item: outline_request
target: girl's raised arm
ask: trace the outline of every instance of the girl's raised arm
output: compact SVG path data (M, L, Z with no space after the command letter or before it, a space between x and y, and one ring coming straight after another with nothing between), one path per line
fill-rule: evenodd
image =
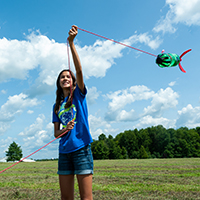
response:
M84 83L82 69L81 63L76 49L74 43L74 39L78 33L78 29L77 26L73 25L69 32L68 42L69 42L70 47L72 55L75 68L76 72L76 77L78 86L80 89L83 94L84 92Z

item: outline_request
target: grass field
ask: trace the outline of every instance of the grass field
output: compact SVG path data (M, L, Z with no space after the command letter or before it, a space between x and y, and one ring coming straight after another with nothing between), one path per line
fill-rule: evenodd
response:
M122 160L102 160L94 161L93 193L94 200L113 200L154 199L177 199L184 200L200 199L200 158L185 158L183 159L168 159ZM57 172L57 161L44 161L46 162L24 163L20 163L4 172L0 174L0 199L3 200L20 199L43 200L55 200L60 199L60 195ZM0 171L11 165L11 163L0 163ZM75 199L79 199L77 182L75 185Z

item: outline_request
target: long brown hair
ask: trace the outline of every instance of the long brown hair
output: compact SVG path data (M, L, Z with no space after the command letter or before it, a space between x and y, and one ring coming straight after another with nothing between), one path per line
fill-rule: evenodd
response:
M71 70L67 69L64 70L62 70L58 76L56 83L57 87L56 96L56 102L54 110L56 114L57 114L60 107L61 102L65 99L64 98L63 90L60 85L60 78L63 72L67 71L71 73L70 74L72 79L72 93L71 95L71 91L69 97L65 105L65 108L67 108L71 106L71 100L73 97L73 92L76 86L76 78L74 74Z

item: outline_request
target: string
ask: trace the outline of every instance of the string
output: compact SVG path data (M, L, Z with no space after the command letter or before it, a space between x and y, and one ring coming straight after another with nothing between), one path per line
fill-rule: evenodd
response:
M70 130L67 130L64 132L56 138L55 138L51 141L45 145L34 152L27 156L23 158L19 161L15 163L7 168L1 171L0 170L0 174L8 169L9 169L14 166L26 159L39 151L47 146L51 143L55 141L57 139L61 137Z
M70 62L69 47L69 42L67 37L67 48L68 62L68 67L70 72L69 75L70 73L70 78L72 81L71 80L70 83L70 89L71 103L71 111L72 121L73 119L73 108L72 104L73 100L72 87L72 82L74 80L72 80L71 71Z
M106 37L100 35L86 30L81 28L77 27L79 30L83 31L96 36L100 37L104 39L109 40L111 41L119 44L133 49L139 51L143 53L145 53L152 56L157 57L157 55L147 52L142 50L128 45L114 40L112 39L110 39Z
M56 140L61 137L68 132L70 131L68 130L67 130L62 133L62 134L55 138L51 141L45 145L29 155L23 158L17 162L12 165L1 171L0 170L0 174L16 165L29 157L33 155L47 146ZM69 69L71 72L70 67L70 59L69 52L69 48L68 39L67 41L67 47L68 63ZM70 87L71 103L72 106L73 97L72 99L73 96L72 93L72 81L70 81ZM73 120L73 105L71 110L72 118ZM70 72L70 76L71 78L71 74Z

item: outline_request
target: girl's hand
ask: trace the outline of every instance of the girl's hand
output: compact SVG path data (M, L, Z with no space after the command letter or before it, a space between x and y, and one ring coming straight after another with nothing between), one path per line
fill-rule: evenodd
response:
M73 42L74 39L78 33L78 30L77 26L73 25L69 32L68 42L69 40L69 42Z
M69 121L66 128L68 130L72 130L74 127L74 123L75 125L74 120L70 121Z

